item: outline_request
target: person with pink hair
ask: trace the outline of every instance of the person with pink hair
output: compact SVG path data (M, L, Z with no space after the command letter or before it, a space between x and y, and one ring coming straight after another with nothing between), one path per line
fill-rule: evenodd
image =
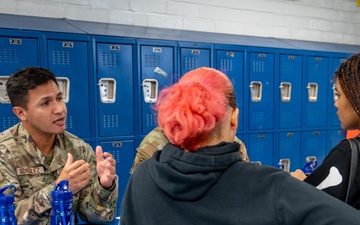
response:
M310 185L298 180L285 171L269 166L261 166L244 161L239 153L239 143L234 141L238 123L239 110L236 106L236 99L234 89L231 82L226 75L215 69L203 67L189 72L182 77L179 82L170 87L164 89L160 94L154 109L158 112L158 123L170 141L161 151L156 151L151 158L139 164L129 180L122 202L120 225L163 225L167 224L178 225L205 224L280 225L305 225L312 224L323 225L328 224L337 225L344 224L351 225L360 224L360 217L358 211Z

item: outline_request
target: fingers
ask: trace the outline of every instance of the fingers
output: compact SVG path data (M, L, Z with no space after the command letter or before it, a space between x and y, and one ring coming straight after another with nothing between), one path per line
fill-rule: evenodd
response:
M98 163L102 162L103 160L104 162L104 155L102 149L102 147L101 146L97 146L96 149L96 158Z
M65 167L68 166L73 163L73 157L71 153L66 154L68 155L68 156L67 160L65 164Z

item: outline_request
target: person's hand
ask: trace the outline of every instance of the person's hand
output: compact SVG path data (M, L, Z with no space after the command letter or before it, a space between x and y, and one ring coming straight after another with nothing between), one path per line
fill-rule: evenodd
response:
M74 194L78 192L89 182L90 176L90 171L89 164L83 160L78 160L74 162L73 161L73 157L69 152L68 154L68 158L62 171L56 182L57 183L58 183L62 180L68 180L69 186L69 192L70 190Z
M302 181L306 178L306 176L302 170L298 169L295 171L290 173L291 175L292 176Z
M110 188L113 184L114 178L115 180L116 168L116 162L115 160L110 153L106 152L103 153L102 148L101 146L97 146L96 149L97 166L96 167L100 182L101 186L106 189Z

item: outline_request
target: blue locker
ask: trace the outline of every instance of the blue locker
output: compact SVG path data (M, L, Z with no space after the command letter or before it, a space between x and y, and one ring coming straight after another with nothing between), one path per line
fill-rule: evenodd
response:
M0 37L0 104L1 126L1 130L5 130L19 122L19 120L12 111L12 107L6 93L6 84L8 76L20 69L24 67L31 66L39 66L40 62L39 47L39 41L37 38L19 37Z
M301 91L302 77L303 59L301 55L293 55L282 54L280 57L280 76L279 87L280 91L279 108L279 128L282 129L297 128L301 128Z
M327 142L326 140L327 146L327 153L329 153L333 147L334 148L343 138L344 140L346 132L340 128L339 129L329 130L328 129Z
M118 186L119 196L117 202L117 210L116 217L120 216L120 209L122 200L130 175L129 171L130 171L135 154L134 152L135 146L133 140L125 140L123 141L106 141L100 142L100 146L102 147L104 152L108 152L112 154L114 159L116 160L116 173L118 177L118 182L119 180Z
M216 68L226 74L232 82L235 90L237 101L237 106L239 109L239 114L238 132L243 131L244 129L244 102L244 53L240 51L231 51L217 50L216 55Z
M340 127L340 122L337 115L337 109L334 105L334 90L335 80L334 82L329 84L330 85L328 89L328 90L330 94L328 95L330 99L329 100L330 108L332 109L328 112L330 113L331 125L333 127ZM342 62L346 61L346 60L345 56L344 58L334 57L332 61L332 72L330 78L331 80L333 76L333 75L337 70L341 64Z
M174 46L150 45L140 45L140 53L141 57L140 68L142 93L143 95L141 103L142 119L142 125L141 134L144 135L148 134L149 132L157 126L157 116L154 112L152 108L156 102L158 95L163 88L167 87L172 85L174 81L175 71Z
M99 128L99 136L102 137L117 136L134 135L134 98L133 53L133 45L129 44L115 43L96 43L96 49L97 81L98 104L99 114L98 118Z
M58 77L63 77L69 79L69 98L67 104L68 113L66 126L68 131L82 138L90 137L91 134L90 129L90 116L89 83L89 68L88 64L90 61L88 57L88 42L84 41L68 40L55 40L47 39L47 56L48 68Z
M188 72L197 68L204 67L211 67L211 49L200 48L195 46L193 47L181 47L180 50L180 72L181 76Z
M260 161L262 165L268 165L273 166L274 164L274 158L273 149L274 139L273 141L274 135L271 133L266 133L262 134L250 134L249 137L249 146L245 146L247 147L249 157L252 162L256 161Z
M330 81L328 73L329 64L329 60L327 57L313 56L308 56L307 62L308 62L306 81L306 85L307 91L304 96L306 96L304 100L304 120L306 128L319 127L327 127L327 117L328 111L327 107L328 95L328 84Z
M311 131L303 132L302 135L302 150L301 155L300 162L302 166L305 165L306 161L306 157L311 156L315 156L317 159L318 165L321 164L327 153L327 145L325 144L327 140L326 131L322 130L320 131Z
M266 129L274 129L274 79L275 75L274 66L274 54L270 53L261 53L251 52L249 56L249 79L250 83L249 116L249 130Z
M294 170L304 167L302 166L304 165L300 164L301 146L301 136L300 132L282 132L284 133L279 133L279 153L278 155L279 159L277 160L284 159L290 159L290 171L296 171Z

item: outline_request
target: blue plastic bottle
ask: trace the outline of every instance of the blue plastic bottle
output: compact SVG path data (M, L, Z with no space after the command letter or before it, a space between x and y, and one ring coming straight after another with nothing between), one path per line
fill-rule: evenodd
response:
M312 160L308 162L307 162L305 166L302 169L302 170L305 174L306 175L308 176L309 175L315 170L317 165L317 161L316 160Z
M16 187L13 185L8 185L0 189L0 209L1 221L1 225L16 225L17 223L17 221L14 213L15 207L13 203L14 203L14 194L16 190ZM10 194L4 194L4 191L9 188L13 188L13 192Z
M51 205L52 203L51 221L51 225L74 225L74 215L72 211L72 192L68 190L68 181L66 180L61 180L57 185L51 193L51 199L52 197Z

